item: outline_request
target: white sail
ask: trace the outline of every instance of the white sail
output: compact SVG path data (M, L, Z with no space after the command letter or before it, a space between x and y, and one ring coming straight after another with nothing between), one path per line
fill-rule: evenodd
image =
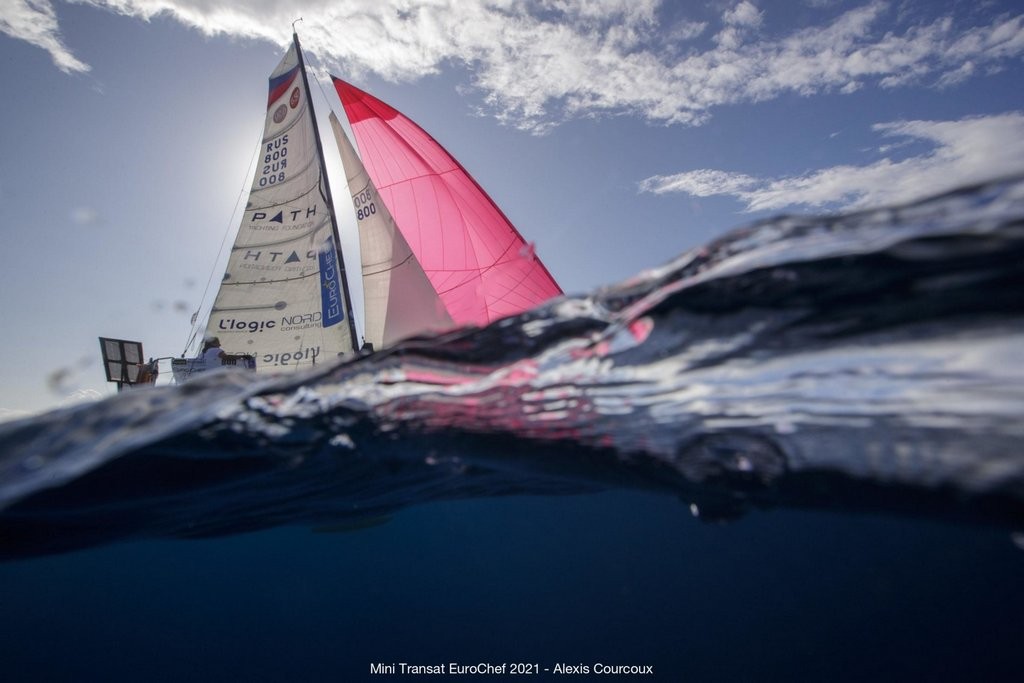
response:
M414 334L449 328L455 326L446 309L383 202L337 118L332 111L330 119L344 167L356 214L359 232L364 296L364 340L378 350Z
M270 76L270 89L264 134L258 163L249 198L205 334L218 337L225 353L255 355L258 371L291 371L330 361L355 349L340 254L335 236L318 141L299 52L294 44Z

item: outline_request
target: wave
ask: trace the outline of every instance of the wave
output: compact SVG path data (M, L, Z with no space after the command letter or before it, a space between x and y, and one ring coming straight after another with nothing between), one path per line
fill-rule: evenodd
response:
M1024 296L1024 177L972 186L910 205L833 216L785 216L754 223L622 283L583 296L566 297L488 326L408 340L386 351L291 376L260 376L224 370L178 386L128 391L105 400L0 425L0 557L15 558L140 537L202 537L289 524L331 528L365 524L409 505L442 499L521 494L571 494L626 486L678 495L702 520L730 519L751 509L777 506L915 514L1017 527L1024 521Z

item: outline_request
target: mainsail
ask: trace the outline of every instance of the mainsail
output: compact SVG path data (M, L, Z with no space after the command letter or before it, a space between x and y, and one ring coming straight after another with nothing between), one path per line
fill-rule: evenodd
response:
M254 354L258 370L289 371L332 360L358 348L336 226L304 68L297 39L270 77L267 113L259 160L248 201L207 326L207 336L217 336L226 352Z
M539 259L492 200L456 160L427 133L397 110L337 77L332 78L357 141L363 165L455 324L485 325L497 319L521 312L563 293Z

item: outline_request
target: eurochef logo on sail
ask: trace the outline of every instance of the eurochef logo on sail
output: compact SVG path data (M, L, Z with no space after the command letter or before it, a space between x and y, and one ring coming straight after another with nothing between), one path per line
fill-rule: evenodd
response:
M344 320L344 311L341 301L341 296L337 255L334 245L333 236L329 236L320 250L318 255L321 278L321 309L323 313L323 327L330 327Z

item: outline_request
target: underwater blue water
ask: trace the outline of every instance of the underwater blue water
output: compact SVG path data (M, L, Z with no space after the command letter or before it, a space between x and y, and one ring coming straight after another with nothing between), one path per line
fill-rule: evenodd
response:
M297 377L265 378L224 371L178 387L128 392L107 400L0 426L0 659L4 681L217 681L506 680L523 676L370 675L373 664L536 663L535 680L794 681L1019 680L1024 640L1024 454L1024 297L1024 180L1009 179L908 206L843 216L785 217L748 226L619 286L560 301L489 327L407 342L395 349ZM597 664L653 667L650 675L597 675ZM587 668L587 675L545 673L560 664Z
M153 680L342 681L409 679L369 676L371 662L448 662L629 663L653 665L657 680L805 680L809 681L1018 680L1024 627L1023 554L998 530L877 516L775 511L755 514L724 526L699 524L676 499L621 492L572 497L514 498L437 503L401 512L389 524L349 534L317 534L294 527L203 541L143 541L108 546L84 552L0 565L0 646L7 681Z

